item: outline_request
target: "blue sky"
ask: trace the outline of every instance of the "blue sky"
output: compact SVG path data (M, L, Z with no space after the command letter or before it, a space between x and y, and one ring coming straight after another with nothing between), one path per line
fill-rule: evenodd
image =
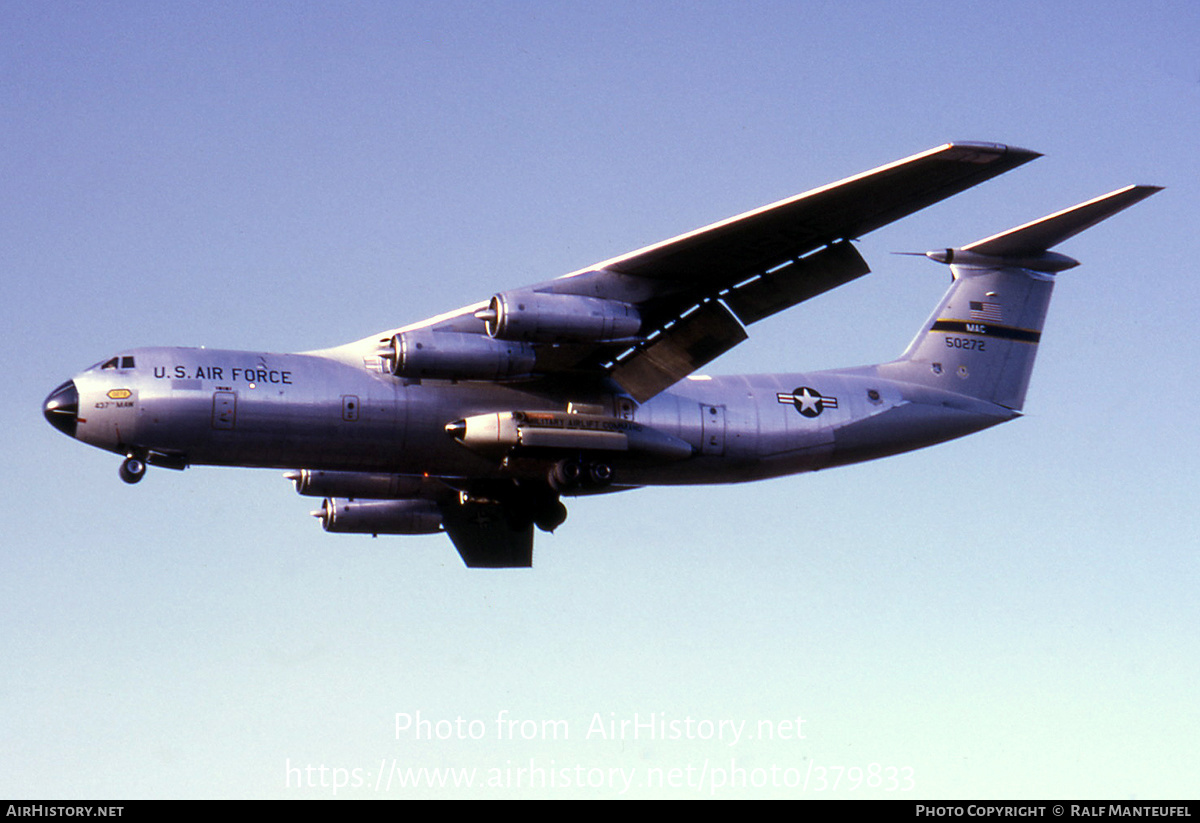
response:
M0 262L14 401L5 405L0 614L4 618L0 794L16 797L329 797L340 774L338 797L469 796L1196 797L1198 767L1197 434L1189 388L1197 372L1194 323L1200 115L1200 9L1190 3L852 3L4 4L0 9L0 163L8 194L0 204ZM712 373L792 371L880 362L900 352L947 284L942 266L889 253L960 245L1133 182L1168 189L1060 247L1084 265L1061 275L1023 419L957 442L871 464L744 486L654 490L573 502L567 524L539 542L532 572L468 572L444 537L383 538L325 535L277 472L198 468L122 485L115 457L66 439L42 421L39 403L54 385L121 348L176 344L293 352L341 343L539 281L957 138L1012 143L1045 153L1038 161L863 239L874 274L753 327L748 341L709 367ZM475 769L472 788L376 788L376 775L390 767ZM679 722L683 738L606 740L592 723L635 719ZM416 739L395 716L480 723L481 739ZM850 783L874 764L913 778L910 792ZM802 794L788 779L842 768L843 782ZM554 787L513 785L530 763L557 775ZM499 717L521 720L532 739L500 739ZM705 725L748 730L737 740L704 738ZM684 785L651 785L671 773Z

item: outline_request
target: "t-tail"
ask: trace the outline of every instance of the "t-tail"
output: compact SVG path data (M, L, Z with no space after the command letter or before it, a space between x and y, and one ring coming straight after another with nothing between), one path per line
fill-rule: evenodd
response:
M878 373L891 379L933 387L984 400L1017 411L1022 408L1057 272L1080 265L1077 260L1049 250L1057 244L1160 190L1153 186L1130 186L960 248L926 252L926 257L951 266L953 283L929 320L899 360L878 366Z

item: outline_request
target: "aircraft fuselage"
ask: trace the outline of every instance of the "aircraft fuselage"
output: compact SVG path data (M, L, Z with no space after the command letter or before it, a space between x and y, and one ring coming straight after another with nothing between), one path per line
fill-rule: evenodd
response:
M872 368L799 374L693 377L639 406L618 391L572 388L568 394L549 382L403 381L385 373L312 354L275 354L188 348L144 348L123 353L114 367L95 366L72 379L79 397L74 437L93 446L172 467L207 465L465 477L510 477L521 473L447 435L447 423L481 415L522 411L565 412L571 403L616 420L626 420L687 444L691 453L684 459L631 452L608 455L616 467L612 481L616 486L740 482L807 471L884 456L968 434L1016 416L1010 409L947 392L884 379ZM543 451L524 449L535 458Z

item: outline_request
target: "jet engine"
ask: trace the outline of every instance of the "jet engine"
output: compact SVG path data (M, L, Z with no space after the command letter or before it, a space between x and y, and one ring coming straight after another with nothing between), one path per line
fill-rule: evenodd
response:
M312 512L313 516L319 518L325 531L339 533L391 534L398 535L431 534L442 531L442 513L433 501L417 499L395 500L360 500L341 498L326 498L319 510Z
M398 377L413 378L481 380L493 380L526 376L532 372L537 355L532 346L526 343L505 341L478 334L439 331L423 328L398 333L392 337L381 354L390 361L392 373Z
M501 340L549 343L587 342L615 342L633 339L641 328L641 318L637 308L625 302L575 295L528 292L502 292L493 296L487 309L476 312L475 316L485 321L486 331L490 337Z

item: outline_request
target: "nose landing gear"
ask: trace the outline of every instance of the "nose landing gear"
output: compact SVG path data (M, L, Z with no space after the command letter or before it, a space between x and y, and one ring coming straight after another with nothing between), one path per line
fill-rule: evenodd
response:
M133 455L129 455L123 462L119 469L119 475L121 480L128 484L135 484L142 480L145 475L147 466L145 461Z

